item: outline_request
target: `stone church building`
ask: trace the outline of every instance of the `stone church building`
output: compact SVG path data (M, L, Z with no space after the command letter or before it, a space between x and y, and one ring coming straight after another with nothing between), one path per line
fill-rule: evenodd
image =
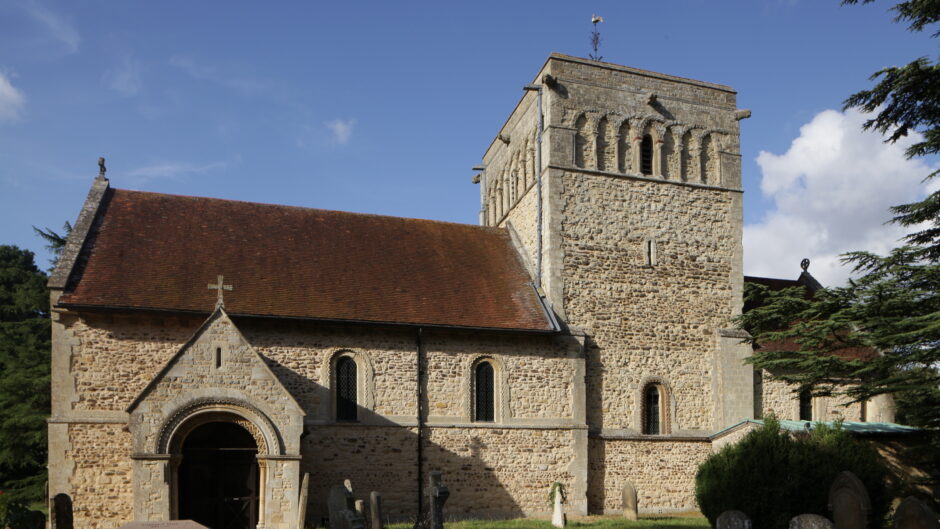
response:
M53 304L52 415L49 421L49 495L72 500L75 527L111 529L133 520L196 519L214 528L298 529L302 475L310 473L306 520L315 524L325 516L327 489L349 478L357 499L379 490L389 519L412 519L420 510L429 471L440 470L451 493L445 510L450 517L543 515L551 510L546 496L553 482L564 484L571 513L619 513L624 483L636 485L641 512L693 511L696 467L738 423L770 411L784 419L797 419L809 409L784 385L770 381L742 361L752 353L730 320L742 311L742 201L739 122L750 113L736 108L736 93L725 86L552 53L490 144L479 176L480 226L114 189L102 173L94 182L50 283ZM813 419L890 420L887 406L811 401Z

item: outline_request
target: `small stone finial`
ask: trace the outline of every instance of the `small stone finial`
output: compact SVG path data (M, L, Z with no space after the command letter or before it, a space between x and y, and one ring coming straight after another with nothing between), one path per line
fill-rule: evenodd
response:
M218 308L224 307L224 299L223 292L227 290L228 291L232 291L234 286L224 284L224 278L222 275L218 275L217 278L218 283L216 284L209 283L207 288L218 291L216 306Z
M104 178L107 170L105 164L105 158L103 157L99 157L98 162L99 169L99 173L98 177L100 178Z
M807 258L805 258L801 260L800 265L801 269L805 272L808 270L810 264L810 260Z
M646 104L650 106L655 106L657 102L657 96L656 94L651 92L647 96Z

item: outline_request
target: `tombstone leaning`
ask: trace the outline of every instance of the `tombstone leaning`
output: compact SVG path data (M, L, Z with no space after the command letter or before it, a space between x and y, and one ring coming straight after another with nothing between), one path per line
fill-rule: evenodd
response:
M638 520L638 500L637 491L634 485L629 482L625 482L622 492L623 515L626 519L634 521Z
M349 490L345 485L338 485L331 487L328 496L328 507L329 513L330 529L365 529L365 524L364 517L356 511L352 495Z
M828 507L832 515L835 529L865 529L871 508L870 498L864 486L857 476L847 470L838 474L832 483L829 492Z
M562 505L565 499L564 486L559 482L555 482L551 485L550 492L550 496L552 499L553 506L552 525L560 529L565 528L567 521Z
M370 494L370 529L384 529L381 505L381 495L377 492L373 490Z
M902 501L897 508L894 515L894 529L940 529L940 525L936 515L929 506L913 496L909 496Z
M789 523L789 529L834 529L833 523L828 519L822 516L814 514L802 514L792 518Z
M748 516L741 511L735 510L729 510L721 513L716 520L715 529L752 529L752 523Z

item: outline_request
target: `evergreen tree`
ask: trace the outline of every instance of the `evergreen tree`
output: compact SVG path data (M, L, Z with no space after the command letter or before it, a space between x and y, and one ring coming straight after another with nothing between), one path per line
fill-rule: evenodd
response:
M43 500L46 477L46 420L50 412L50 344L49 298L45 274L35 266L33 253L13 246L0 245L0 491L11 500L26 502Z
M754 366L767 370L774 377L797 385L795 391L811 390L816 395L843 393L858 401L882 394L894 394L898 420L915 426L940 428L940 251L940 190L917 202L894 206L891 221L912 230L900 246L884 256L866 252L853 252L843 256L843 262L852 267L857 277L843 287L819 290L810 297L802 287L773 292L761 285L747 285L746 294L749 304L758 306L741 317L739 322L760 346L752 359ZM844 108L857 108L872 115L863 127L885 134L887 142L894 142L914 131L922 136L905 151L908 157L940 154L940 63L923 56L903 66L882 69L872 76L875 86L848 97ZM895 21L908 23L911 31L920 32L940 22L940 0L909 0L894 5ZM940 474L940 440L934 438L933 447L924 454L934 475ZM874 358L859 358L858 351L878 351ZM797 343L797 352L774 344ZM842 4L857 4L860 0L843 0ZM936 171L927 178L937 178Z

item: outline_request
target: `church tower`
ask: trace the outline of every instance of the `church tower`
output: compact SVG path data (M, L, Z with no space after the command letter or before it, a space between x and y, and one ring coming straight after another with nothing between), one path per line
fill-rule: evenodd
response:
M586 382L585 413L588 430L588 501L591 512L620 510L620 488L625 481L659 484L658 502L664 510L686 508L687 496L671 496L669 481L690 482L698 462L709 451L708 436L753 414L753 370L741 361L751 353L730 321L742 306L742 204L739 121L750 113L737 109L735 90L725 86L552 53L486 152L481 183L481 225L508 227L535 282L556 313L570 328L586 335Z

